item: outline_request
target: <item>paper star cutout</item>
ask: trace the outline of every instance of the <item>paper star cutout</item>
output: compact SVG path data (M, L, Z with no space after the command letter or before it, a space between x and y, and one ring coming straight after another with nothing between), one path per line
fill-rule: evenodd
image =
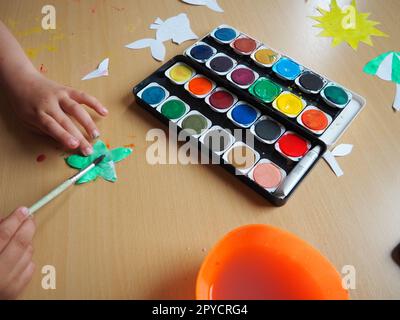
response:
M376 36L387 37L387 35L374 27L380 24L379 22L369 20L370 13L363 13L358 11L356 5L356 1L353 0L351 5L343 9L339 7L336 0L331 0L330 11L327 11L319 7L318 10L322 15L310 17L320 23L313 26L324 29L318 36L325 37L332 37L333 39L332 46L334 47L344 42L348 43L356 51L360 41L372 46L373 45L371 36Z
M81 170L85 168L90 165L93 161L102 155L105 155L105 158L95 167L91 170L79 180L78 179L77 184L81 184L96 180L99 176L106 180L114 183L117 179L115 168L115 163L121 161L127 157L132 153L132 149L128 148L118 148L111 150L108 149L104 142L99 140L94 144L93 149L93 154L87 157L82 156L78 155L73 155L67 158L66 162L70 167Z

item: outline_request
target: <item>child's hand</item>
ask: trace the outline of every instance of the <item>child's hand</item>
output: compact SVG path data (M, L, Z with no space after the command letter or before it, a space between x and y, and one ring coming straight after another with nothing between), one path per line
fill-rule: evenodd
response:
M91 145L71 119L74 118L86 131L89 139L98 138L99 132L91 117L80 104L84 104L93 109L99 114L104 116L109 112L94 97L59 84L46 78L36 70L25 54L22 48L3 23L0 20L0 88L8 95L16 113L28 126L52 137L68 149L80 149L85 156L93 152Z
M33 252L32 241L35 231L35 225L32 218L28 217L29 213L27 208L18 208L11 215L0 222L0 299L14 299L19 295L31 279L34 271L34 265L32 261L32 256Z
M13 108L24 123L34 130L49 135L59 142L67 149L75 149L79 148L84 155L90 155L93 151L92 147L89 141L98 137L100 134L94 122L89 114L81 104L84 104L96 111L99 114L103 116L107 115L108 111L97 99L87 94L68 87L63 86L46 78L39 73L35 72L25 77L19 88L15 88L11 94L10 98ZM85 129L88 138L85 137L71 117Z

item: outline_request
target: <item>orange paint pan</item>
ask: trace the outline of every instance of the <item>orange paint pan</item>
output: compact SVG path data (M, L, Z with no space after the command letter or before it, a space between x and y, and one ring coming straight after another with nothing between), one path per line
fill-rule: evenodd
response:
M349 300L348 292L343 288L340 276L331 263L318 251L303 240L292 234L274 227L266 225L247 225L239 228L227 234L213 249L202 264L197 280L196 289L196 298L200 300Z
M216 85L214 82L204 76L198 75L185 84L185 89L193 96L197 98L204 98L209 94L215 89Z

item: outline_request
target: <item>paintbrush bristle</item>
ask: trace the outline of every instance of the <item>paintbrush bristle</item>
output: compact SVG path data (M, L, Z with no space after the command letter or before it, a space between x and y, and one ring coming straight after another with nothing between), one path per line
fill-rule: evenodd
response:
M96 166L105 158L105 155L101 155L101 156L94 160L93 164Z

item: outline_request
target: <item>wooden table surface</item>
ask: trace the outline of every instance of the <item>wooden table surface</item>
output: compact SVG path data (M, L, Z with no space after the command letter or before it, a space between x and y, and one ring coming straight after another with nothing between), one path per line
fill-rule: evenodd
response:
M372 19L382 22L381 30L389 34L390 38L374 38L374 48L362 44L357 52L345 44L332 49L330 39L315 37L319 30L312 27L310 4L297 0L219 0L226 13L216 13L204 7L193 7L176 0L95 1L83 0L53 1L57 11L57 30L48 32L41 29L41 8L48 2L28 0L12 1L0 0L0 17L11 29L38 68L42 65L48 77L97 96L111 111L108 118L98 122L104 141L113 147L135 144L133 155L116 166L120 180L115 184L99 181L71 189L42 210L36 219L37 233L34 239L36 271L33 279L21 298L28 299L60 298L65 299L163 299L194 298L195 278L202 261L212 247L225 233L239 226L255 223L271 224L292 232L311 243L330 259L339 271L346 265L353 265L357 272L356 290L350 291L353 299L400 298L400 269L391 258L391 251L400 243L400 172L398 168L400 156L400 114L394 114L391 108L396 85L363 74L361 70L366 62L384 52L398 49L400 1L358 1L361 9L372 13ZM127 43L146 37L154 37L154 31L147 29L156 17L167 18L182 12L188 13L194 31L201 37L221 23L231 24L293 57L306 65L366 97L369 104L339 142L355 145L352 155L338 160L346 174L338 179L322 160L285 207L274 208L246 186L220 168L202 165L192 166L175 165L151 166L146 161L146 133L153 128L164 128L161 124L134 103L130 88L162 65L152 59L148 49L134 51L123 48ZM6 102L2 96L0 133L1 217L20 205L29 205L74 172L63 161L63 154L50 139L36 136L20 128L20 123L5 108ZM110 76L85 82L79 80L106 57L110 57ZM45 265L55 265L57 273L57 290L43 290L41 268ZM179 45L167 43L167 59L181 53L192 41ZM36 162L36 156L46 154L45 162Z

